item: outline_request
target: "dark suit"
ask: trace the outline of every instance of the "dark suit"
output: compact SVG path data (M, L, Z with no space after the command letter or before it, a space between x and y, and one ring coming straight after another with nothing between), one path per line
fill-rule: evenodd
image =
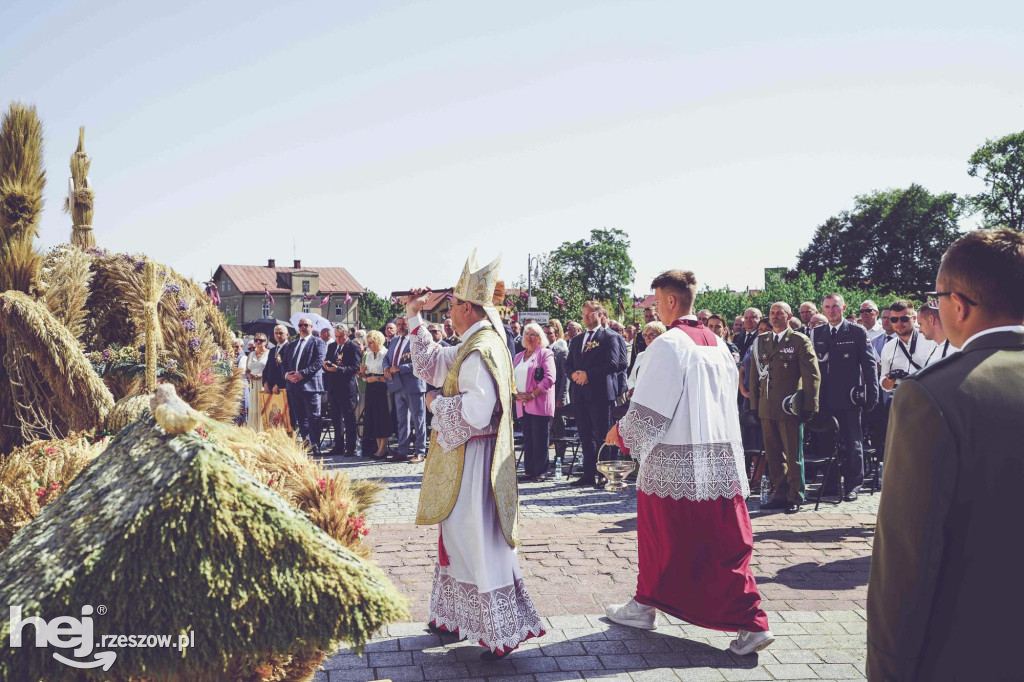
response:
M384 357L384 367L397 367L397 372L392 380L386 382L389 393L393 396L397 423L398 446L397 454L405 456L410 454L410 447L414 456L425 456L426 450L425 397L426 383L414 375L411 358L404 358L411 353L411 341L406 337L396 336Z
M631 373L637 357L639 354L645 350L647 345L642 333L643 325L640 328L634 338L628 366L627 369L627 377L629 373Z
M861 408L853 403L850 396L852 389L862 384L866 387L868 409L872 409L878 402L879 390L876 360L864 328L843 320L833 338L831 325L823 324L813 330L812 342L818 359L822 378L819 399L822 412L836 417L840 428L840 435L846 456L843 471L846 492L857 491L863 483L864 473L863 438L861 415ZM827 481L825 485L831 486L832 482Z
M327 348L325 360L338 366L335 372L325 371L324 376L331 407L331 416L335 433L333 450L339 454L343 449L346 455L354 455L357 438L356 415L356 408L358 400L358 389L356 376L361 363L361 354L358 344L349 339L341 346L340 353L337 342L332 342Z
M618 346L612 337L616 334L597 326L589 342L598 344L585 351L584 347L588 332L579 333L571 342L565 371L569 377L578 369L587 373L588 383L582 387L570 380L570 397L584 455L584 477L596 478L597 473L596 466L597 452L611 426L611 410L617 396L617 373L625 369L627 362L624 351L624 344Z
M568 355L568 346L547 346L552 352L555 362L556 372L555 387L555 413L552 428L552 438L557 439L565 437L565 422L569 401L568 376L566 372L566 366ZM565 443L555 441L556 456L564 459Z
M304 342L299 338L287 344L282 353L282 369L284 374L297 370L304 378L296 384L286 380L286 387L290 410L292 411L300 436L308 441L314 452L319 452L320 428L320 394L323 390L322 366L326 351L326 345L319 337L310 335Z
M517 354L515 340L515 335L508 323L503 325L505 332L506 342L511 358L514 359Z
M1018 538L1019 496L1024 476L1024 419L1024 333L1004 330L973 339L962 351L903 380L893 397L886 455L886 477L877 519L867 598L867 675L870 680L1006 680L1022 678L1014 616L1024 611L1024 592L1016 587L1016 572L1024 557Z
M270 355L263 373L263 377L262 381L268 389L278 388L284 390L287 386L287 382L284 378L285 371L281 369L278 359L283 353L289 342L285 342L284 344L270 349Z

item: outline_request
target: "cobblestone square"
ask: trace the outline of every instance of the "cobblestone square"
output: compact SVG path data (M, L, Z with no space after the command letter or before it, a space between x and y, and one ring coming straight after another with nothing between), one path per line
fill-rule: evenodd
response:
M414 519L423 465L337 457L328 463L355 478L380 479L387 488L369 513L375 560L410 601L413 622L393 624L378 634L361 657L345 649L326 660L317 680L523 680L727 680L864 679L867 579L879 494L863 493L856 502L839 504L827 497L815 513L813 501L795 515L760 511L756 496L748 501L754 533L754 554L751 562L776 643L760 654L740 658L727 651L732 635L700 628L659 613L657 630L643 631L612 624L603 615L606 605L623 602L635 592L637 555L635 487L619 493L570 487L564 482L521 483L521 565L526 586L545 621L547 635L524 643L503 662L481 663L477 644L429 634L425 627L437 541L437 526L415 526Z

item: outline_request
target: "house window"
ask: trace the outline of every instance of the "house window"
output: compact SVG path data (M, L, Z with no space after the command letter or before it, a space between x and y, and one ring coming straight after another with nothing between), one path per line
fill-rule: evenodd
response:
M229 280L226 282L227 290L230 292L232 289L231 281Z
M262 316L265 318L270 317L270 306L269 301L265 300L263 304L262 311Z
M344 304L340 303L336 305L335 316L338 317L344 317Z
M234 315L236 318L237 320L238 312L238 306L237 303L234 307Z
M302 283L302 293L305 294L309 294L310 292L310 282L307 280L303 280Z
M307 301L303 301L302 306L302 312L305 313L309 313L310 311L310 303Z

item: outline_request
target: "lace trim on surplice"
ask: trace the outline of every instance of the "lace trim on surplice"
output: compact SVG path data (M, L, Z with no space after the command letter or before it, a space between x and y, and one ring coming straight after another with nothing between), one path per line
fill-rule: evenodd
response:
M619 434L624 444L634 458L641 462L660 440L669 425L670 418L640 404L633 402L626 414L619 423Z
M466 638L471 642L481 641L488 649L507 652L514 649L526 639L544 634L543 624L532 601L526 591L523 581L517 578L513 583L481 594L475 585L458 581L443 568L436 564L428 617L428 621Z
M470 440L473 436L489 435L497 433L497 426L494 420L483 428L475 428L464 419L462 409L463 397L461 394L451 397L437 396L431 404L433 415L433 427L437 435L437 442L446 452L452 450ZM496 407L500 409L500 404Z
M749 494L749 484L744 474L743 450L728 442L675 445L658 443L644 459L639 470L637 485L638 491L661 498L684 499L697 502L723 498L727 499L740 495L746 498Z

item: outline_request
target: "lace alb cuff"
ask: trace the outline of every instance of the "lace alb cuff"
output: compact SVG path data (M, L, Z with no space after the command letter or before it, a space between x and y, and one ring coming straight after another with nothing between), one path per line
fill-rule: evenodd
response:
M433 382L437 371L438 359L442 347L434 341L422 323L409 337L411 341L410 346L413 368L413 372L416 377L429 383Z
M671 419L634 401L625 415L619 423L619 436L631 455L640 462L654 447L666 431Z

